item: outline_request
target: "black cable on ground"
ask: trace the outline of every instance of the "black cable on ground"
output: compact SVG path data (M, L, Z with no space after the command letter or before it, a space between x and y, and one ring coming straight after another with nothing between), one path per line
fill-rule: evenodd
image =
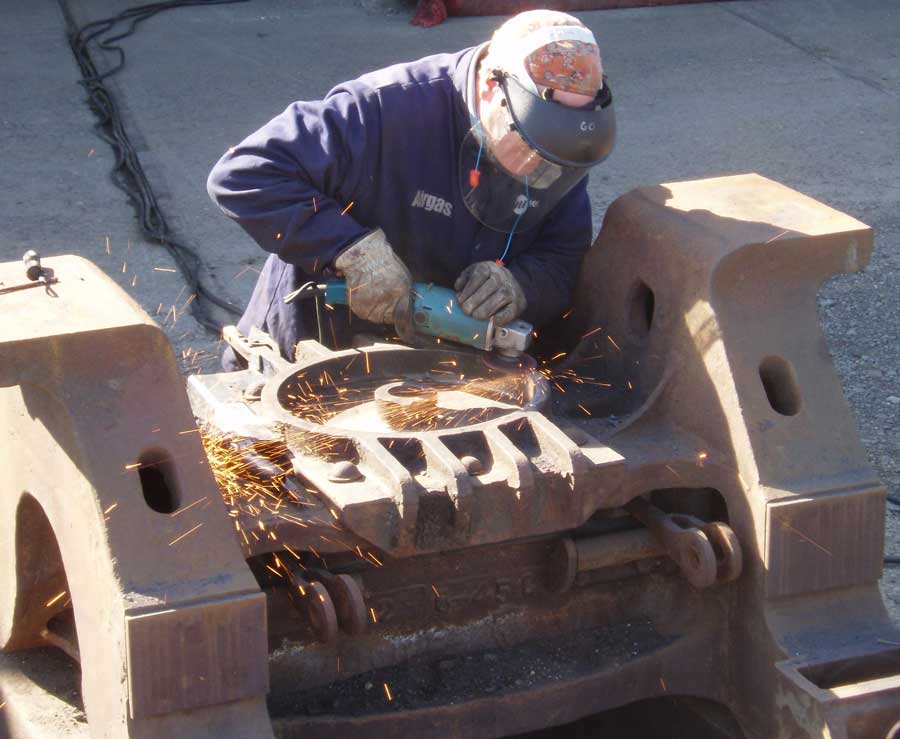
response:
M229 4L248 0L174 0L132 7L118 14L77 27L66 0L58 0L66 22L68 39L82 74L81 84L87 92L89 105L98 119L95 129L100 137L112 147L117 161L110 175L113 183L127 195L136 212L141 229L145 237L164 246L173 258L190 289L197 296L190 306L193 317L203 326L219 335L223 324L215 319L210 307L217 307L233 318L240 315L240 310L202 283L200 273L203 261L196 251L171 233L163 213L125 129L117 101L104 80L120 71L125 65L125 51L116 43L131 35L139 24L159 12L185 6ZM98 48L118 55L118 64L101 73L91 53L92 43Z

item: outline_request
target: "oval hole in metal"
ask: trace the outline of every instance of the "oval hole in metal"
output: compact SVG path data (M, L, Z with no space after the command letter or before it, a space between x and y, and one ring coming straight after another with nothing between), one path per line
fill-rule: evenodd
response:
M173 458L168 452L158 448L145 451L139 458L140 465L138 471L143 495L146 503L153 510L160 513L169 514L175 512L180 506L180 497Z
M769 356L764 358L759 367L759 374L770 406L778 413L785 416L793 416L799 412L801 405L801 397L795 371L791 364L783 358L778 356Z
M655 309L655 296L653 291L642 279L637 279L630 291L630 296L628 304L628 321L629 331L635 339L642 340L646 338L652 326Z

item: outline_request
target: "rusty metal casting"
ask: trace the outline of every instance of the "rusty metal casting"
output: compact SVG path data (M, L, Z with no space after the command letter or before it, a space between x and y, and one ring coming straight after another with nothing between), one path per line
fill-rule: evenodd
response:
M268 681L264 599L241 554L197 434L182 432L196 428L172 351L164 335L139 306L98 269L83 259L69 256L42 260L55 276L54 295L34 289L0 296L0 421L7 434L0 451L2 518L0 522L0 643L4 650L30 650L65 640L80 662L80 696L94 735L147 736L169 733L173 714L178 715L178 735L271 736L265 703ZM52 719L33 662L24 672L4 655L1 695L5 724L13 736L54 736L64 728ZM0 265L0 283L21 281L22 263ZM57 618L75 622L77 637L53 626Z
M817 324L815 290L830 275L861 269L871 254L872 234L866 225L763 177L743 175L636 189L614 202L582 269L575 310L550 333L568 338L567 355L542 373L525 361L512 372L486 364L477 353L447 349L409 350L389 343L336 352L306 340L286 362L269 336L226 330L226 338L249 363L246 371L190 377L185 395L169 347L153 322L95 269L75 257L50 258L56 298L36 289L1 295L0 362L0 418L9 435L0 452L6 518L0 529L0 634L4 648L0 696L12 735L41 735L41 716L76 717L78 707L49 700L33 678L60 649L80 660L83 706L94 735L504 737L637 701L678 695L720 706L747 737L886 739L900 717L900 635L887 618L877 587L882 562L884 491L866 459ZM217 487L200 443L212 440L209 459L219 476L225 463L256 486L246 498ZM0 282L20 283L22 264L0 265Z
M625 509L648 528L670 558L677 563L686 579L696 588L706 588L717 582L729 582L739 577L742 565L742 556L740 546L732 530L722 522L706 523L696 517L685 514L667 514L640 496L626 504Z

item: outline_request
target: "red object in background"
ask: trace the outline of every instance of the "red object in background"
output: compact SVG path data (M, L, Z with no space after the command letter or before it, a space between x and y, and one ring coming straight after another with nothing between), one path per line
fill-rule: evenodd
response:
M418 2L413 19L409 22L414 25L419 25L425 28L440 24L447 18L447 10L443 0L418 0Z
M546 0L537 2L526 0L419 0L411 24L429 27L440 24L449 16L466 16L511 15L528 10L543 8L567 12L607 9L642 7L702 2L709 2L714 0Z

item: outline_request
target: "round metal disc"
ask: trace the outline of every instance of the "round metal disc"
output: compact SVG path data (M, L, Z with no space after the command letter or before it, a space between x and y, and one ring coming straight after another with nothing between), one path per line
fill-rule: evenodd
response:
M338 621L336 611L331 596L322 583L318 582L311 582L305 588L308 594L301 600L307 618L317 640L323 642L332 642L338 635Z

